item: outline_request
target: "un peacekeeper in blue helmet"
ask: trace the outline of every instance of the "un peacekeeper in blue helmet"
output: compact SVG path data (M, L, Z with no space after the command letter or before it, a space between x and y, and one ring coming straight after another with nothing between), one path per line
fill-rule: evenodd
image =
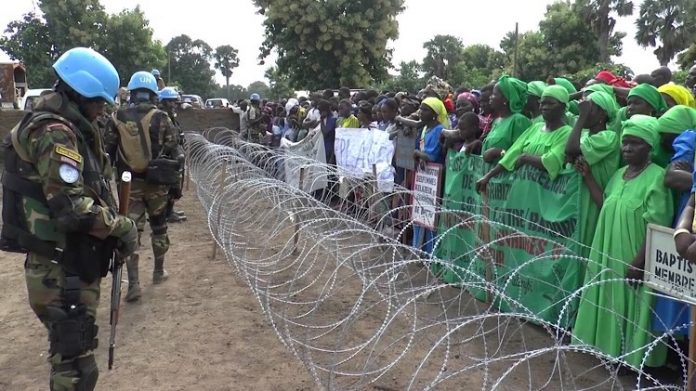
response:
M52 66L58 80L52 92L40 98L33 108L12 131L3 174L3 219L1 248L6 251L26 253L25 268L28 297L31 307L49 333L50 390L94 390L99 375L93 352L97 345L96 311L99 303L101 278L106 277L114 247L124 256L132 255L137 245L137 227L130 218L118 215L113 195L106 183L112 172L93 121L104 111L106 103L113 104L119 87L119 76L113 65L104 57L92 49L77 47L64 52Z

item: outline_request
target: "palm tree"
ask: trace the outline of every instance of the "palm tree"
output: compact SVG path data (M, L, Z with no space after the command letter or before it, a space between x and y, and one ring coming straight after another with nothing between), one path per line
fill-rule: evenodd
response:
M677 54L688 47L696 36L696 2L692 0L644 0L640 8L640 16L636 21L637 31L635 38L638 44L644 47L656 47L654 52L662 66L666 66Z
M233 73L233 69L239 66L238 50L229 45L221 45L216 48L214 53L215 63L215 69L219 70L226 80L227 98L229 99L230 92L229 81Z
M624 0L583 0L576 3L580 9L583 17L590 25L593 31L598 37L598 46L600 57L600 61L604 63L609 63L611 54L609 48L610 42L617 20L611 14L615 14L619 17L629 16L633 14L634 5L632 1Z

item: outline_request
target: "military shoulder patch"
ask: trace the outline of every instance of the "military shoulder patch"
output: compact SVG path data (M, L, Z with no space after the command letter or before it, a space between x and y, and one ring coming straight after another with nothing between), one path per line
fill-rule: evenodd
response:
M68 148L62 145L55 145L54 151L56 154L74 161L79 164L81 164L83 160L82 156L76 151Z

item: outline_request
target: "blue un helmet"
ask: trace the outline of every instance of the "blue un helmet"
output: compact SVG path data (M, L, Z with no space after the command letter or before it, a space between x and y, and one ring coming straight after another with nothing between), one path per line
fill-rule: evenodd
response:
M151 91L153 94L158 95L158 89L157 82L154 76L149 72L144 71L140 71L133 74L128 84L128 90L131 91L138 89L145 89Z
M259 101L259 103L261 99L259 94L257 93L252 93L250 97L250 101Z
M158 96L160 101L167 100L176 100L176 101L180 100L180 96L178 92L172 87L166 87L159 91Z
M119 86L119 76L117 71L110 61L100 54L92 49L81 47L77 47L67 51L53 64L53 68L59 78L80 95L86 98L102 98L111 104L115 103L114 99L117 94Z
M160 75L160 71L157 69L152 69L151 74L155 77L159 77Z

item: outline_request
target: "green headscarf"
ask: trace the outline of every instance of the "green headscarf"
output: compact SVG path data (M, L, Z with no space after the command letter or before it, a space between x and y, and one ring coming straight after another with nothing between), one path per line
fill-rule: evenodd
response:
M513 113L520 113L524 108L527 102L527 84L521 80L508 76L503 76L498 80L497 84L508 102L510 111Z
M615 96L613 89L613 87L606 84L597 83L583 88L582 90L583 92L587 91L596 92L603 92L608 94L613 97Z
M628 98L635 96L640 98L646 101L649 105L653 107L658 116L665 112L667 107L664 99L658 89L653 86L649 84L641 84L631 89L628 95Z
M657 119L651 116L636 114L629 119L623 122L623 128L622 139L627 135L634 136L640 138L650 145L654 152L659 144L659 136L658 132L659 124Z
M659 127L658 132L661 133L680 134L689 129L696 129L696 109L685 106L677 105L670 109L658 119Z
M547 86L546 82L540 81L532 81L527 84L528 90L528 95L536 96L537 97L541 98L542 95L544 90Z
M564 78L554 78L555 85L559 85L566 89L569 94L572 94L577 92L577 90L573 84L568 80Z
M559 85L550 85L545 88L541 98L550 97L566 105L568 104L569 100L569 94L567 90L563 87Z
M429 97L424 99L422 103L426 105L432 109L435 113L437 117L438 122L443 125L445 129L450 129L450 123L448 118L447 111L443 103L440 99L433 97Z
M619 108L614 96L602 91L597 91L590 94L587 99L591 101L604 110L607 114L608 118L608 122L614 121L617 115Z

